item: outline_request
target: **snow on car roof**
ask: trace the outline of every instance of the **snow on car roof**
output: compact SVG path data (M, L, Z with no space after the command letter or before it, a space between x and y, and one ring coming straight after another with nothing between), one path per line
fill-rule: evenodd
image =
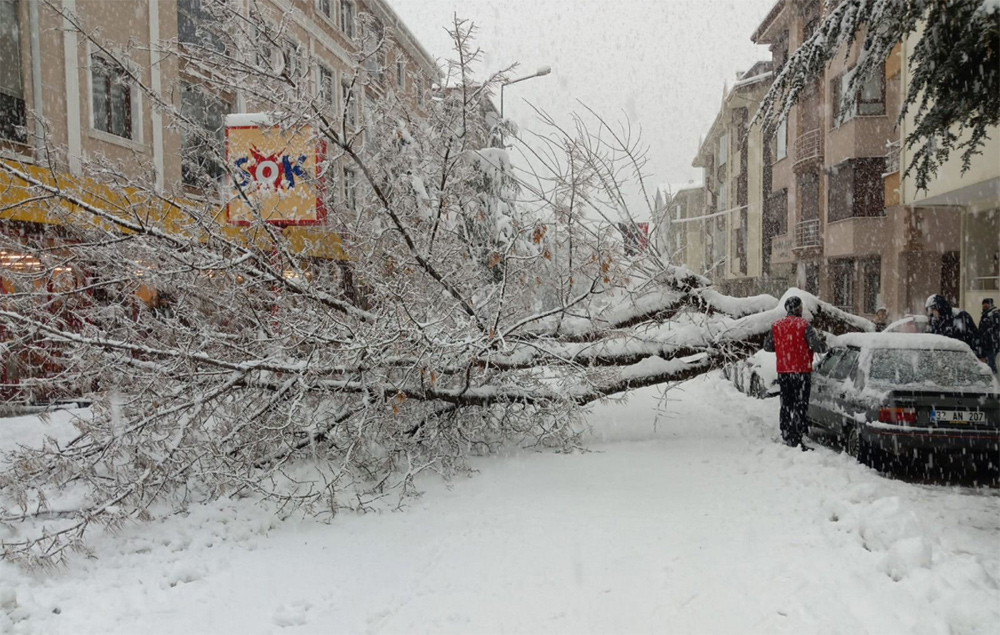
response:
M918 349L969 352L969 347L964 343L948 337L938 335L919 333L851 333L838 336L835 340L835 346L851 346L868 349Z

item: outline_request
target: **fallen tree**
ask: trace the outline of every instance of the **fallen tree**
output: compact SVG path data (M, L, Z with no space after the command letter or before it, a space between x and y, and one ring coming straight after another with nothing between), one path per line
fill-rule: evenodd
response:
M42 206L52 227L42 233L4 233L0 247L23 265L8 274L18 289L3 296L0 317L9 350L55 370L24 385L43 394L82 389L94 395L93 416L78 420L75 439L22 448L4 457L0 491L5 556L37 563L55 562L71 548L83 548L85 532L95 523L112 527L222 495L254 494L312 514L367 507L374 498L411 491L414 476L428 469L446 474L462 467L464 457L514 443L557 448L575 447L585 404L642 387L687 380L758 350L771 323L783 313L776 297L732 298L720 294L702 277L668 263L654 249L629 257L615 233L590 218L631 220L621 194L627 170L641 178L642 155L630 134L599 119L594 133L579 121L572 135L555 127L543 170L518 174L494 139L509 126L482 114L503 73L473 82L471 26L456 20L453 31L458 59L426 113L390 93L372 107L361 126L351 125L350 93L338 108L305 89L286 63L261 63L257 48L281 39L280 22L228 13L232 3L218 3L220 47L177 47L169 52L207 69L206 90L245 90L255 107L287 131L308 129L327 145L323 170L338 177L327 193L330 216L317 242L335 235L348 260L312 257L301 236L268 223L251 191L238 188L225 196L245 201L257 215L237 231L221 222L219 204L159 190L133 166L87 165L90 180L69 180L10 162L0 163L8 187L21 188L25 205ZM872 328L868 322L807 296L806 308L819 328L835 333ZM131 80L193 139L215 135L133 76ZM391 32L368 30L352 87L375 80L365 61L391 42ZM128 56L106 48L76 16L68 16L81 34L109 55ZM211 159L238 184L235 168L215 149ZM211 170L204 172L206 190L216 184ZM345 175L360 174L356 187Z

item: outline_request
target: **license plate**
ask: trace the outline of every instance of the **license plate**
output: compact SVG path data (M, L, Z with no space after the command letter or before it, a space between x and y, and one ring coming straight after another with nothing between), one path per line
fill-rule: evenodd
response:
M936 409L932 411L932 421L936 423L949 423L958 424L979 423L985 421L985 412L979 411L955 410L946 410Z

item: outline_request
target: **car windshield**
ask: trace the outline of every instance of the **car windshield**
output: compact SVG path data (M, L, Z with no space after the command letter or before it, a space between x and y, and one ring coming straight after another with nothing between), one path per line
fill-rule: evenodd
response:
M898 386L913 385L931 385L945 387L961 387L988 388L992 387L992 375L978 363L969 353L954 351L899 349L881 349L873 352L868 377L873 382Z

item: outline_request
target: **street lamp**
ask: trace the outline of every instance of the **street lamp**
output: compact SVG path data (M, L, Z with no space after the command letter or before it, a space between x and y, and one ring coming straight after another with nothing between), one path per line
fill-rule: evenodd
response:
M549 74L552 69L548 66L541 66L535 73L513 80L503 82L500 87L500 116L503 120L504 106L503 90L505 86L513 84L537 77L543 76Z

